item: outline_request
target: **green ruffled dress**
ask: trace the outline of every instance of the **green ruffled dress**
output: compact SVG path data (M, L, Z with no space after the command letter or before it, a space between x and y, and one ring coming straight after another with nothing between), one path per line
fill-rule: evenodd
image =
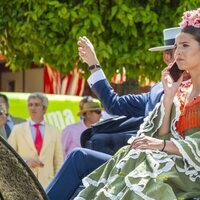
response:
M176 130L175 124L180 114L179 101L174 100L175 106L173 106L171 117L171 132L162 138L168 139L173 141L183 156L170 155L164 152L157 150L134 150L129 145L122 148L106 163L94 171L82 180L85 187L74 200L143 200L141 199L149 200L165 200L186 199L192 197L200 197L200 127L193 128L185 132L185 138L181 137ZM156 132L161 125L164 115L164 108L162 103L159 103L144 121L139 130L138 135L142 133L150 136L157 137Z

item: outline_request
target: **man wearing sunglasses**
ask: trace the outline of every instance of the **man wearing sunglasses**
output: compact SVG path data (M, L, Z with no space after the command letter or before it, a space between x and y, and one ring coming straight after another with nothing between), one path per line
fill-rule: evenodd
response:
M78 114L82 119L81 121L73 124L68 125L63 131L62 136L62 144L63 154L65 158L68 156L75 147L81 147L80 140L80 139L82 132L91 127L91 125L99 121L101 118L102 117L101 112L102 109L99 104L90 100L90 101L84 103L82 107L80 107L80 111Z

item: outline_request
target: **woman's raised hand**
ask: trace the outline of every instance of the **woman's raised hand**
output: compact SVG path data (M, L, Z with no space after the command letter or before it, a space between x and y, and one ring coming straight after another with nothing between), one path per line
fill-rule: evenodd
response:
M165 98L166 98L171 101L173 101L175 95L183 79L183 75L179 78L177 82L174 82L170 75L169 70L171 67L171 65L167 66L162 72L162 76L161 78L164 90Z
M89 39L85 36L81 37L80 37L77 43L78 45L78 51L79 55L83 62L87 63L89 66L97 64L99 64L99 61L98 60L93 46Z

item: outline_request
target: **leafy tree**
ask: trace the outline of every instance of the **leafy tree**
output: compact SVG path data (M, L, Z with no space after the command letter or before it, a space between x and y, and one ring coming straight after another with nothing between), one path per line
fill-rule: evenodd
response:
M159 80L162 68L161 53L156 53L148 52L148 48L163 44L163 36L162 31L164 28L177 26L181 19L183 11L199 7L199 0L188 1L174 0L159 0L161 1L151 0L147 1L143 0L115 0L111 1L95 0L75 0L71 1L41 0L14 0L10 1L4 0L0 0L0 49L5 56L7 65L14 71L24 69L30 67L33 62L39 66L42 62L59 69L63 72L68 72L74 68L74 64L78 58L76 42L80 36L85 35L93 42L99 58L105 72L108 76L113 74L116 69L125 66L129 77L140 78L146 77L155 81ZM80 63L79 66L86 70L86 65Z

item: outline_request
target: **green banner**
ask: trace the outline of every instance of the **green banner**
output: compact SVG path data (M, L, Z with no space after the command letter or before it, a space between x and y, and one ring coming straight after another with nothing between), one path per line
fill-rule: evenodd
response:
M55 125L56 126L61 130L68 125L77 121L79 121L79 116L77 116L77 114L79 110L79 101L80 101L82 97L65 95L55 95L47 94L46 96L48 97L49 103L48 107L47 112L45 115L45 120L51 124ZM8 96L9 102L9 113L14 116L16 117L20 117L25 119L29 119L29 115L27 105L27 99L29 95L29 93L16 93L4 92L4 94Z

